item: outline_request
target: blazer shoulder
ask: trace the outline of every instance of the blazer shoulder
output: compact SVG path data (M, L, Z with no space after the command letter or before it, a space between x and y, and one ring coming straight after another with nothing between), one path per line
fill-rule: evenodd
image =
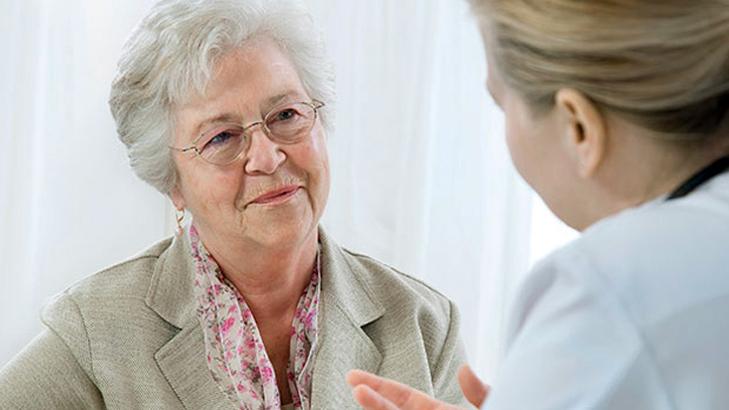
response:
M41 319L45 326L63 342L89 377L95 382L94 353L108 348L105 337L113 339L128 334L140 335L145 332L132 332L128 330L136 318L151 316L145 303L145 298L150 285L151 278L161 257L170 246L170 239L166 239L129 259L102 270L78 282L55 296L42 310Z
M101 303L117 303L123 300L136 300L143 301L149 288L152 275L160 258L170 246L171 239L167 238L134 256L91 275L81 280L55 296L51 300L43 309L41 316L43 320L47 325L61 318L72 316L86 307L97 306Z
M414 277L369 256L342 248L343 253L353 271L362 279L385 306L400 305L411 305L420 309L424 309L442 318L450 318L454 305L449 298L422 280Z
M172 239L167 238L134 256L128 259L115 264L85 278L68 288L65 292L77 299L82 299L86 297L101 297L110 296L119 297L134 295L144 297L148 289L151 276L160 258L169 247Z

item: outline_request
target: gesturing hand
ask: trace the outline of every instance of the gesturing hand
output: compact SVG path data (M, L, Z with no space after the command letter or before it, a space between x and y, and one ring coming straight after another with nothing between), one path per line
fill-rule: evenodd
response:
M347 376L347 381L353 388L353 394L356 401L366 410L462 410L461 408L437 400L417 390L403 384L359 370L351 370ZM458 377L461 388L467 400L477 407L482 405L488 395L488 387L478 379L468 366L464 366L459 370Z

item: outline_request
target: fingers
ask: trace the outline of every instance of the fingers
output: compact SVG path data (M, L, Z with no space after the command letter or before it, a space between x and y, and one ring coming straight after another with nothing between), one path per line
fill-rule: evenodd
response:
M361 405L364 410L398 410L396 406L377 393L364 383L353 388L353 395L356 401Z
M390 380L359 370L351 370L347 376L347 382L352 386L365 385L399 407L403 407L413 395L420 392L406 385Z
M483 383L472 370L468 365L463 365L458 372L458 379L462 392L468 401L475 406L480 408L487 398L489 390L489 386Z
M457 408L437 400L415 389L400 383L358 370L351 370L346 377L348 383L355 388L353 393L356 400L367 410L390 410L394 409L407 410L458 410Z

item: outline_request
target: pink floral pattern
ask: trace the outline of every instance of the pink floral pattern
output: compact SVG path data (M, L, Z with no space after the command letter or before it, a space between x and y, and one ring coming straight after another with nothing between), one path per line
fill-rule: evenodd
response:
M204 247L194 226L188 229L195 267L194 289L198 304L198 315L204 335L207 362L213 378L225 394L243 410L280 410L282 405L273 367L268 357L259 331L251 311L239 291L222 273L219 267ZM289 362L287 373L288 383L293 400L294 410L310 410L310 402L312 371L312 356L317 338L317 321L320 290L319 255L310 282L300 298L292 321Z

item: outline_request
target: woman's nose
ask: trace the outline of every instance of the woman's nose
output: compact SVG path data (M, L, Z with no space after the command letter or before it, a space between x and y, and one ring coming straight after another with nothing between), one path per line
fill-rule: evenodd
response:
M249 130L250 141L250 145L245 157L245 172L249 174L273 174L286 159L286 154L280 149L279 145L268 138L262 127L256 127L256 129Z

